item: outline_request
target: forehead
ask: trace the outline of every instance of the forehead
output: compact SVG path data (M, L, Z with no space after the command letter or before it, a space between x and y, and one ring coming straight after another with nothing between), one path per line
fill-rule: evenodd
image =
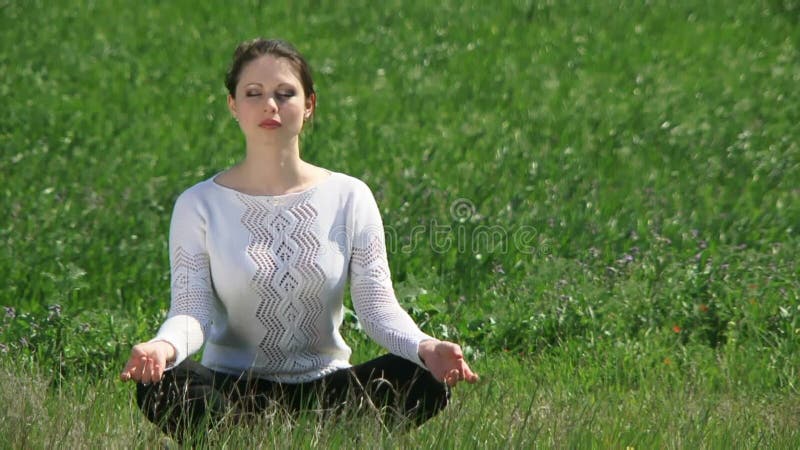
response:
M262 55L247 63L242 69L239 82L240 86L254 83L268 85L286 83L301 86L301 83L298 72L290 60L286 58L278 57L271 55Z

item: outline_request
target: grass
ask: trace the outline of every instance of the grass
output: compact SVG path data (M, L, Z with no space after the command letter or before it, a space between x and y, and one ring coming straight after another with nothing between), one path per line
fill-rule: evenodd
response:
M248 427L220 428L198 438L197 445L215 448L225 446L259 448L349 447L367 442L378 447L451 448L709 448L790 448L797 442L800 411L797 392L785 395L766 385L745 380L754 373L742 374L738 353L714 362L714 355L693 355L682 362L692 367L685 370L648 357L632 358L629 349L618 348L589 353L563 351L553 355L525 358L502 355L477 361L477 368L484 373L484 380L475 387L457 387L453 404L435 420L410 433L387 432L377 420L368 417L338 426L325 425L309 414L293 422L282 418L261 420ZM18 405L4 414L0 429L14 447L88 447L121 448L158 446L164 438L133 406L132 390L109 377L52 388L40 372L19 378L19 368L4 367L3 374L8 381L0 390L3 402ZM718 364L723 368L718 374L707 368Z
M234 163L242 154L243 142L225 107L222 76L235 43L256 35L281 36L297 44L312 64L319 93L318 115L302 141L304 156L316 164L360 177L372 187L382 208L397 296L427 332L461 342L485 381L477 387L459 387L453 408L419 430L404 435L386 434L370 420L329 428L314 421L209 436L208 446L351 446L359 442L428 448L519 447L664 448L797 447L800 311L797 225L800 221L800 93L800 4L793 0L677 2L440 1L435 9L423 1L347 2L141 3L134 7L122 2L0 2L0 155L0 277L6 282L0 292L0 352L3 403L19 406L0 414L0 429L8 447L155 447L161 438L136 410L130 388L113 381L132 343L151 337L166 311L169 292L166 239L172 202L183 189ZM357 362L378 354L349 315L345 331Z

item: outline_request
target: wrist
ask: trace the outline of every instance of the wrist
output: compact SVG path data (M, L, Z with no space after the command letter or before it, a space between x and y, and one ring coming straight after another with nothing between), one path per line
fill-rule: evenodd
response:
M177 352L173 344L165 340L160 340L155 342L157 342L161 345L164 350L165 361L168 367L171 364L175 361L177 356Z
M419 342L418 348L418 356L424 365L425 364L427 367L427 361L429 361L431 356L435 351L436 345L440 342L435 339L426 339Z

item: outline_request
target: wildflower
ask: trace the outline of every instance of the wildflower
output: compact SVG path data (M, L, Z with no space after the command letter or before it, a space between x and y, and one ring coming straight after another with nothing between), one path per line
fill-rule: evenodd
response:
M621 258L616 261L617 265L621 265L619 266L625 265L633 261L634 259L633 255L626 253Z
M709 307L705 304L700 304L698 307L699 311L705 313L709 311Z
M85 333L87 333L90 329L90 325L87 323L83 322L79 324L79 328L80 332Z
M676 325L673 325L672 330L676 334L681 332L681 330L680 326Z
M663 361L664 364L668 366L670 366L672 363L671 359L669 357L665 357Z
M29 346L29 342L25 337L21 337L19 340L20 345L24 348L28 347Z
M7 318L12 319L14 319L16 317L16 313L14 308L9 306L4 306L5 313Z
M57 318L61 316L62 308L60 304L54 304L50 306L49 305L48 309L50 312L50 318L55 317Z

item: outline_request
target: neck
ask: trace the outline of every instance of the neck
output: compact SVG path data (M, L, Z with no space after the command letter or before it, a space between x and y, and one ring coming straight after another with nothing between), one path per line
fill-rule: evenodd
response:
M299 143L297 139L282 145L271 145L267 143L261 143L247 142L246 156L243 162L239 165L240 173L243 177L246 184L264 193L277 195L290 192L302 186L308 177L308 165L300 159L299 148Z

